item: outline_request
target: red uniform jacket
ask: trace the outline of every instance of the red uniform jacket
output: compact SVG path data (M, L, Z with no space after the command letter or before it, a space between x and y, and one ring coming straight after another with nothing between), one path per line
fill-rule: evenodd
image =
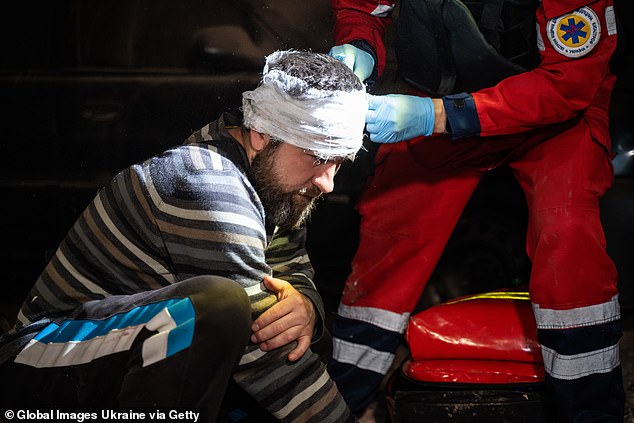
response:
M609 151L608 108L615 77L610 73L609 60L616 46L616 28L612 0L600 0L592 2L585 0L542 0L535 15L539 28L538 45L541 56L541 64L533 70L507 78L495 86L472 93L480 126L479 135L483 136L513 134L582 117L589 124L593 136ZM393 4L384 0L332 0L335 17L334 39L336 44L343 44L352 40L361 39L366 41L374 48L378 61L377 66L379 74L384 70L386 57L383 36L388 25ZM581 51L568 47L566 42L580 41L579 37L588 40ZM575 35L575 25L581 21L587 24ZM573 32L566 37L565 30Z

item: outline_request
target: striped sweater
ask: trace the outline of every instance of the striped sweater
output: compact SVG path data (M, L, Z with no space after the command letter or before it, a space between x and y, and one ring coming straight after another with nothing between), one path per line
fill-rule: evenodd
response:
M225 114L188 138L184 144L126 169L114 177L110 184L102 189L78 219L33 287L18 316L18 327L45 317L61 317L82 303L112 295L130 294L154 289L198 275L219 275L239 282L250 295L254 319L276 299L261 289L263 275L268 274L288 281L314 302L319 315L323 318L322 303L312 282L313 271L304 247L305 230L266 233L264 210L248 176L250 167L243 149L227 132L226 126L239 124L235 117Z
M227 127L240 124L235 117L225 114L188 138L185 144L123 170L101 191L78 219L37 281L20 311L16 328L44 318L62 319L84 302L110 296L151 290L198 275L219 275L237 281L248 292L254 319L276 302L276 297L263 289L261 282L265 274L286 280L313 302L318 317L317 336L323 328L323 305L312 281L313 270L305 250L305 230L284 232L274 229L267 233L263 207L249 179L250 167L244 150L227 132ZM271 352L262 352L256 344L249 343L232 378L247 392L281 422L305 422L336 423L354 419L319 357L309 349L296 363L285 359L295 342Z

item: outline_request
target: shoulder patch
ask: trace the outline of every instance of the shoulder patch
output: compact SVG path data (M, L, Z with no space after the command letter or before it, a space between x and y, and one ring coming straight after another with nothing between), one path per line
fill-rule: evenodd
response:
M573 58L581 57L589 53L599 41L601 34L601 25L597 14L589 7L584 7L550 20L547 25L547 35L550 42L556 51L565 56Z

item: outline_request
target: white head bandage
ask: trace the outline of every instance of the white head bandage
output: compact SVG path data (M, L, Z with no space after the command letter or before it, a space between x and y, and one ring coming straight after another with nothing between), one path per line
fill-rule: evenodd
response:
M348 92L342 91L327 91L308 87L306 82L277 69L269 70L269 63L278 60L280 56L289 52L279 51L267 56L261 84L254 90L243 93L243 106L244 122L247 127L311 152L323 158L352 156L362 147L365 114L368 106L365 90Z

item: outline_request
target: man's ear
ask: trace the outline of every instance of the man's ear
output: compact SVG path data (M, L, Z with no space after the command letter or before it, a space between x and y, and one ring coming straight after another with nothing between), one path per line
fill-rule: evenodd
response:
M251 147L257 152L261 151L265 148L268 143L270 139L268 135L259 132L252 129L250 131L250 139Z

